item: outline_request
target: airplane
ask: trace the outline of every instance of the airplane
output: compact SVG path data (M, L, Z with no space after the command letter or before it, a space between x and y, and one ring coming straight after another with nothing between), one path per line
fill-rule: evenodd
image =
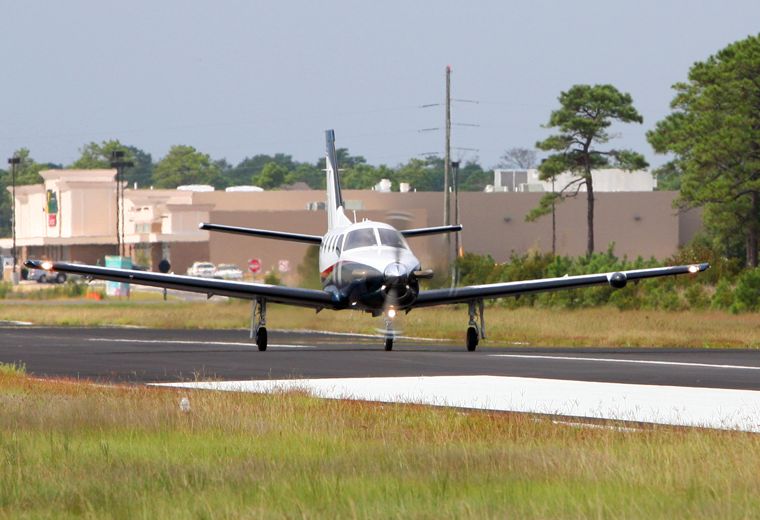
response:
M259 283L197 278L187 276L60 262L29 260L24 264L30 268L81 275L91 278L195 292L252 300L251 337L261 352L267 349L266 311L268 302L313 308L318 312L324 309L339 310L354 309L385 317L384 347L386 351L392 350L395 336L393 321L398 312L409 312L414 309L449 304L467 304L469 320L465 336L466 351L475 351L480 339L485 339L484 300L548 291L592 286L605 284L617 289L646 278L699 273L711 267L708 263L644 269L426 290L420 290L419 281L433 277L433 270L423 268L409 246L407 239L428 235L462 231L462 225L455 225L399 230L385 223L368 220L353 223L346 215L341 190L334 131L326 130L326 186L327 233L322 236L204 223L199 226L204 230L300 242L319 246L319 267L323 290L288 287Z

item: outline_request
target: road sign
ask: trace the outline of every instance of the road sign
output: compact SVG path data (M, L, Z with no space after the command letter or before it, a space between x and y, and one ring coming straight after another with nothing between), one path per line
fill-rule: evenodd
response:
M253 258L248 261L248 268L251 273L256 274L260 272L261 270L261 260L257 258Z
M278 263L278 268L279 272L284 273L286 273L290 271L290 269L289 260L285 259L281 259Z

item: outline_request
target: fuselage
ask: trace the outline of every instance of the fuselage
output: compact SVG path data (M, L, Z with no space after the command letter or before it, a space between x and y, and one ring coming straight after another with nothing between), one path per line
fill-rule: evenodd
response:
M355 308L378 314L389 308L403 309L413 305L419 291L419 284L413 273L420 269L420 263L410 249L405 239L392 225L367 220L362 222L331 229L324 237L320 247L319 268L324 290L330 292L337 302L341 302L346 307Z

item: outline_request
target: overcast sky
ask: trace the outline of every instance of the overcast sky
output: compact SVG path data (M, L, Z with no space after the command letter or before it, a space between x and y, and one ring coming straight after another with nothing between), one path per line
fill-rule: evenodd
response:
M653 164L662 163L646 142L644 133L669 111L673 82L684 80L690 66L728 44L760 31L760 2L753 0L712 1L577 1L489 2L337 1L131 0L126 3L100 0L35 1L0 2L0 62L3 66L0 93L0 151L4 162L18 147L29 147L36 161L68 164L77 158L83 143L113 139L147 150L158 161L173 144L189 144L217 159L225 158L233 164L257 153L285 152L300 160L313 161L324 153L324 129L335 128L338 145L365 156L370 163L394 165L426 152L443 152L443 131L418 132L424 128L443 127L443 106L423 108L419 105L443 102L445 67L451 64L453 97L479 102L453 104L453 123L481 126L454 126L453 146L476 151L454 150L454 157L480 160L484 167L493 166L507 147L529 146L549 134L540 125L546 122L560 92L577 83L610 83L631 94L645 124L621 126L615 146L642 151Z

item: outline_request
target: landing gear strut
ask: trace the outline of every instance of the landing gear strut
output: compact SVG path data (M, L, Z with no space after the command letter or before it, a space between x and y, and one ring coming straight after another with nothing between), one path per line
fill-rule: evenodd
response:
M266 351L267 347L266 310L266 300L263 298L258 298L253 301L252 308L250 338L254 339L259 351Z
M393 322L391 318L386 315L385 314L385 320L386 330L385 334L384 347L385 351L392 351L393 347L394 335Z
M466 334L466 347L469 352L475 351L480 339L485 339L484 305L483 300L478 300L469 302L469 319L468 328ZM479 317L479 323L476 321L476 317Z

